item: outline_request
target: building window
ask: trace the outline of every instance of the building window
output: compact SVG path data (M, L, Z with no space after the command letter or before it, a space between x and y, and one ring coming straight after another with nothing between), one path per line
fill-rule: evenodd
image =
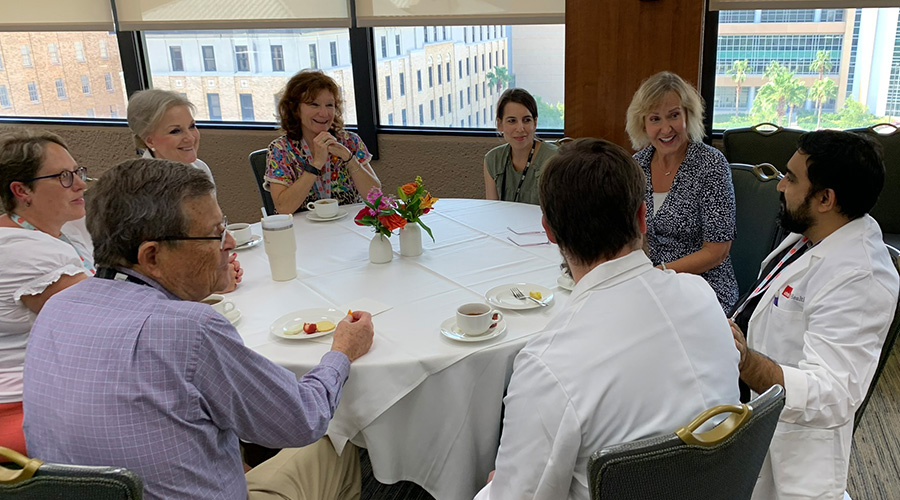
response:
M284 64L283 45L273 45L270 47L271 51L271 56L272 68L273 72L284 72Z
M20 51L22 59L23 65L24 67L29 68L33 67L33 64L30 52L30 47L26 45L20 46Z
M477 75L479 73L477 56L476 54L473 58L474 71Z
M81 78L81 82L82 90L83 94L88 95L92 94L91 93L90 78L86 75L82 75Z
M471 73L470 69L471 69L470 61L467 57L466 59L466 74L468 77Z
M74 47L76 59L80 64L86 62L84 51L83 43L79 41L74 42Z
M429 88L433 88L433 67L429 66L428 69L428 78Z
M105 76L105 84L107 92L113 93L115 90L111 73L105 73L104 78Z
M461 89L459 92L459 105L460 109L463 109L464 105L463 92Z
M385 85L386 97L387 101L392 99L391 84L391 80L390 75L389 75L385 77Z
M386 36L381 36L380 38L381 54L382 58L387 58L387 47Z
M424 125L424 120L423 105L419 103L418 108L419 125Z
M27 86L30 100L33 103L39 103L39 96L36 82L32 82L28 82Z
M49 57L51 64L56 65L60 65L59 51L57 45L53 43L48 44L48 49Z
M482 70L486 71L485 60L485 54L481 54L481 64Z
M309 44L308 48L309 52L310 68L314 69L318 69L317 56L317 49L316 44Z
M439 97L438 100L439 115L442 117L444 116L443 99L443 97Z
M253 100L251 94L239 94L240 105L241 111L241 117L242 121L255 121L254 115Z
M104 60L108 60L109 58L108 45L106 39L99 39L99 48L100 58Z
M215 54L214 46L207 45L201 47L203 62L204 71L213 72L217 70Z
M111 118L116 118L118 117L118 113L117 108L115 105L110 105L109 108L109 114Z
M442 85L442 68L441 64L438 64L437 69L437 78L439 86L441 83Z
M401 39L399 34L395 34L395 54L398 56L402 55L401 54Z
M388 113L388 125L393 125L394 123L393 117L393 113Z
M400 96L405 96L405 75L403 72L399 73L399 88Z
M331 66L334 67L338 66L338 59L337 46L336 42L331 41L329 45L330 45Z
M466 97L467 105L471 105L471 87L467 87L466 92L467 96Z
M184 71L182 51L180 46L170 46L169 49L171 65L171 71Z
M55 81L56 90L59 99L64 100L62 99L67 99L67 95L65 87L65 81L61 78L57 78Z
M451 94L448 93L447 96L447 109L448 113L452 112L452 107Z
M422 76L422 74L421 70L417 70L417 88L420 93L423 89Z
M407 124L407 111L406 109L402 109L401 112L401 122L403 126L406 126Z
M429 43L428 30L428 28L427 27L423 27L424 41L424 43Z
M433 122L435 119L435 112L434 99L430 100L430 120Z
M250 72L249 55L248 46L244 45L235 45L236 71L241 72Z
M11 107L11 103L9 97L8 88L4 85L0 85L0 107L7 108Z
M218 93L207 93L206 95L208 111L210 120L222 120L220 101ZM252 108L252 101L251 106Z
M482 82L482 97L483 95L486 99L487 97L486 86L486 82ZM477 93L476 94L477 96Z
M86 116L91 118L95 117L95 109L93 108L88 108L86 111Z
M458 79L462 79L463 74L462 67L462 62L460 59L458 62Z
M475 101L478 102L479 100L479 89L477 83L476 84L474 87L475 89Z

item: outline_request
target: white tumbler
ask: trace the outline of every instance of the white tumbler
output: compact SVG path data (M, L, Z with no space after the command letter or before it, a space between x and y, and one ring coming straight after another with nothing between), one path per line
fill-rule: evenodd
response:
M288 281L297 277L296 262L296 241L294 236L292 215L286 215L273 215L262 218L261 223L265 248L268 258L273 279L277 281Z

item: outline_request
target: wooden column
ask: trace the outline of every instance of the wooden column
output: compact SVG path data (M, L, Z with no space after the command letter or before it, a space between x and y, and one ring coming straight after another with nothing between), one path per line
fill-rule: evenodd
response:
M644 79L659 71L668 70L676 73L695 85L699 82L702 50L704 14L707 2L703 0L566 0L565 133L571 137L596 137L609 140L631 150L625 127L626 111L633 94Z

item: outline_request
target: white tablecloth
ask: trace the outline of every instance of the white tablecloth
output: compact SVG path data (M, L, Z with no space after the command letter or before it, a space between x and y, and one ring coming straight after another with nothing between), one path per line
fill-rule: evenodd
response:
M400 257L398 237L391 238L395 253L393 262L378 265L368 262L368 243L374 234L369 227L356 226L352 219L361 206L341 207L350 214L339 221L314 223L303 214L295 214L298 278L288 282L272 281L263 244L238 253L245 272L243 284L229 296L243 316L236 326L248 346L300 376L313 367L330 348L331 335L309 340L287 340L272 336L268 330L273 320L291 311L315 307L335 307L342 311L359 299L375 299L391 308L374 317L375 337L371 351L352 364L350 375L328 434L340 451L348 439L368 449L376 478L385 483L407 480L418 483L438 499L473 498L492 469L500 436L502 400L515 356L530 335L540 331L569 297L556 286L561 258L555 245L517 246L506 237L515 235L507 229L540 230L540 211L538 206L481 200L442 199L424 219L436 236L433 243L423 231L425 253L417 257ZM484 293L493 287L514 282L531 282L554 289L554 307L504 312L508 331L495 339L476 343L459 343L440 335L440 322L454 316L458 304L485 301ZM253 224L254 234L261 234L259 224Z

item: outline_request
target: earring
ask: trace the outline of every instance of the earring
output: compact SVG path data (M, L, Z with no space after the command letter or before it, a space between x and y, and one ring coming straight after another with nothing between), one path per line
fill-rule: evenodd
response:
M152 147L150 147L150 151L155 152L156 150L156 148Z
M31 204L30 200L25 200L25 203L26 207L30 207L31 205Z

